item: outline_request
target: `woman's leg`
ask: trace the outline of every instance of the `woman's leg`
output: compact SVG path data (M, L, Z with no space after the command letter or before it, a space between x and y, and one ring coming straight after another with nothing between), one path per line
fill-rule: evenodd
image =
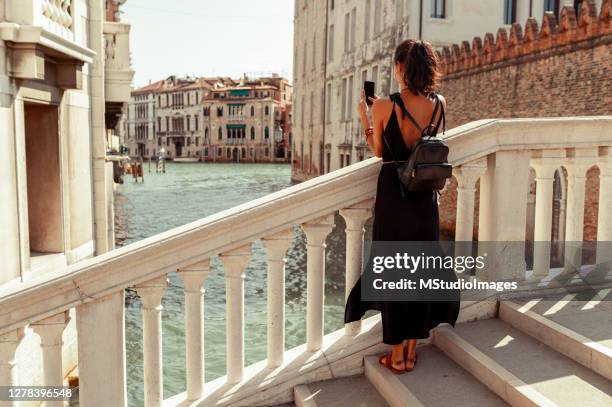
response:
M416 353L416 348L417 340L415 339L410 339L406 341L405 342L405 365L406 369L410 369L414 368Z

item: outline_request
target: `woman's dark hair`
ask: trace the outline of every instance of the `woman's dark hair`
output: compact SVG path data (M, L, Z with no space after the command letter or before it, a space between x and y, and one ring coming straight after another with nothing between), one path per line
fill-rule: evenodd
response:
M432 46L427 42L419 40L406 40L400 44L396 49L394 59L396 63L400 63L404 69L403 79L405 84L412 93L419 95L429 95L436 91L440 77L438 57Z

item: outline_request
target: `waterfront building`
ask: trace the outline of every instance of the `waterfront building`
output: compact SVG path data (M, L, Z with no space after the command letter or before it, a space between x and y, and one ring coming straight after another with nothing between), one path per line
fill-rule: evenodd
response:
M165 156L176 161L200 161L221 162L234 161L269 162L288 161L291 132L291 86L286 79L274 74L270 77L233 79L225 77L199 78L181 78L173 76L133 91L127 114L127 143L130 156L147 158L157 156L163 148Z
M0 0L0 134L2 141L0 152L0 223L0 291L18 288L33 281L56 278L92 256L104 253L114 248L113 204L113 163L106 160L107 140L115 134L120 114L128 100L133 72L130 67L129 37L130 25L118 20L120 6L126 0L60 0L50 1L28 0ZM92 316L84 306L76 310L70 307L59 313L41 313L29 320L29 324L16 331L0 333L0 386L18 383L22 385L62 385L65 377L77 367L77 348L91 346L77 337L77 325L90 323ZM20 364L20 370L11 370L14 364ZM124 306L120 298L113 304Z
M205 161L220 162L287 162L289 158L288 148L291 136L290 120L291 86L286 79L276 76L251 80L244 78L236 85L212 88L205 96L202 105L205 149L202 157Z
M552 13L559 19L563 6L573 6L579 15L583 1L569 0L437 0L419 1L397 0L296 0L294 24L294 105L293 109L295 125L293 141L292 179L305 180L362 160L370 156L355 109L364 81L369 80L376 82L376 93L382 97L398 90L392 77L393 55L396 46L407 38L423 38L438 47L469 41L488 32L496 33L501 25L507 32L514 23L525 23L531 15L539 25L546 10ZM600 9L602 1L592 1Z

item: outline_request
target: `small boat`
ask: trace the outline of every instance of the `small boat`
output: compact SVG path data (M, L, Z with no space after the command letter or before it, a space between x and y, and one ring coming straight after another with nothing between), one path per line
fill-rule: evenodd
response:
M175 157L173 160L173 162L178 163L192 163L199 162L199 157Z

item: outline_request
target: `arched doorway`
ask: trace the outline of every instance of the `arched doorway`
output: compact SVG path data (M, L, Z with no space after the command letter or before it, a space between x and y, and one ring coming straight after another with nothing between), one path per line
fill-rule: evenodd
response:
M181 157L182 155L182 150L183 146L181 142L175 142L175 156L177 157Z
M238 148L234 148L232 151L232 161L235 162L239 162L239 156L240 152Z

